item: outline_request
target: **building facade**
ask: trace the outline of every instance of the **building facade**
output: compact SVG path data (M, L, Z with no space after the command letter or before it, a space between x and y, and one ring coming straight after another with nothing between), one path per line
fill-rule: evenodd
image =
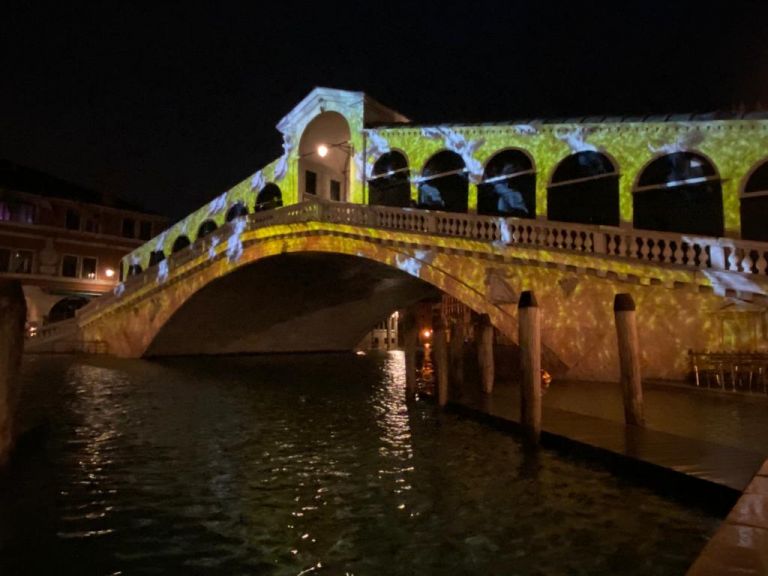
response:
M33 333L45 324L71 318L77 309L94 297L112 291L120 279L120 259L163 229L167 224L167 219L143 211L137 207L31 169L0 160L0 277L21 280L27 303L27 324L29 332Z

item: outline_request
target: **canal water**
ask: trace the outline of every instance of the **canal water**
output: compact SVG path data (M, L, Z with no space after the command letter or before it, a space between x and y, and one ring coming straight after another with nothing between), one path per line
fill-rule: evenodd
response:
M125 361L103 358L29 357L24 360L24 421L27 426L43 422L2 484L0 495L0 574L116 574L421 575L425 574L578 575L682 575L718 525L718 519L664 498L626 479L547 451L527 456L515 438L453 415L439 415L429 402L408 406L403 401L403 355L395 352L380 356L343 355Z

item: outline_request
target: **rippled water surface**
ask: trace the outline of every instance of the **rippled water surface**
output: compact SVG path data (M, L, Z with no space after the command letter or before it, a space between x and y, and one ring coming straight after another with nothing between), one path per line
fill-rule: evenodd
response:
M716 519L663 498L608 473L547 452L525 457L516 439L454 416L438 416L429 403L406 407L402 399L402 354L379 357L323 356L203 359L154 362L62 357L25 359L25 422L49 421L3 484L0 499L0 574L331 574L335 575L476 574L523 575L682 574L717 526Z

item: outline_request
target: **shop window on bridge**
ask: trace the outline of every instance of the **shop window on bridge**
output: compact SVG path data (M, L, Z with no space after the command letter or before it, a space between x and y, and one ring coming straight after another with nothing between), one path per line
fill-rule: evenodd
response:
M263 211L272 209L283 206L281 190L275 183L267 183L259 193L256 200L255 211Z
M431 158L425 165L419 184L419 208L434 210L442 210L450 212L466 212L468 207L468 180L464 162L458 154L448 151L442 151Z
M215 222L211 220L207 220L202 223L198 229L197 240L204 238L215 231L218 228Z
M8 201L0 200L0 221L18 222L26 224L33 224L35 221L35 205L26 202Z
M149 267L156 265L161 262L165 260L165 253L161 250L151 251L149 258Z
M172 247L172 253L176 253L182 250L190 245L190 239L186 236L183 235L176 238Z
M47 323L52 323L70 319L75 317L76 311L88 303L88 299L81 297L67 297L56 303L51 309L47 317Z
M650 163L641 173L633 195L634 217L635 228L712 236L723 236L723 212L721 182L712 163L701 155L689 152L677 152L660 157Z
M228 210L225 219L228 223L239 217L247 215L248 211L244 203L239 201Z
M506 150L495 154L486 165L482 181L478 186L478 214L502 215L525 218L535 218L536 214L535 201L535 191L536 179L534 167L529 157L523 152L519 150Z
M768 161L763 161L751 174L746 183L740 200L741 206L741 238L747 239L768 242Z
M547 194L547 211L549 220L588 224L617 226L619 222L619 175L611 160L604 154L592 151L583 151L571 155L562 160L555 170Z
M411 205L410 190L410 172L407 161L403 154L395 151L382 155L373 166L372 176L368 181L368 188L369 204L396 207L406 207Z
M128 271L128 277L133 276L141 274L143 271L141 265L137 264L133 264L129 266Z

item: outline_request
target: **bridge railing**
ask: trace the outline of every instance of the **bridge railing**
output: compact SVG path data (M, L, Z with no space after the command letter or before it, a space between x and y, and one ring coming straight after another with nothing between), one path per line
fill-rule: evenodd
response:
M428 211L419 209L340 203L314 199L272 210L253 213L247 216L247 230L255 230L277 225L315 221L400 231L410 233L447 236L505 245L518 245L562 250L683 267L766 276L768 272L768 243L611 227L471 214ZM233 232L234 222L223 226L205 238L194 243L188 248L172 255L167 260L168 270L173 269L197 257L214 242L225 242ZM157 282L157 273L154 267L129 278L122 285L123 290L131 290ZM77 312L80 319L108 306L113 297L101 297Z

